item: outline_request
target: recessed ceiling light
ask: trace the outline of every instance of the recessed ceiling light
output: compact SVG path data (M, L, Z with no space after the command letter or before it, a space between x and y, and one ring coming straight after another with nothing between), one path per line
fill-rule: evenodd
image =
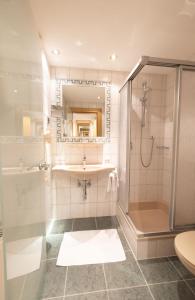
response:
M90 57L89 60L91 62L96 62L97 59L94 57Z
M99 100L102 98L99 96L96 98Z
M115 61L117 58L117 56L114 52L113 54L109 56L109 59L113 61Z
M75 45L78 47L80 47L84 44L79 40L75 42Z
M19 92L17 91L19 90L15 89L12 91L16 94Z
M60 50L58 49L54 49L50 52L55 55L60 55Z

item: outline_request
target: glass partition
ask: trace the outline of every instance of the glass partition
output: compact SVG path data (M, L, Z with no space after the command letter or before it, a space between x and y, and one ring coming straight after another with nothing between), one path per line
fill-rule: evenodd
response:
M177 164L176 181L175 204L175 226L181 226L195 224L195 154L195 88L195 70L187 70L186 68L182 71L181 82L180 107L179 114L179 120L178 145L178 155Z
M14 0L10 1L0 1L0 45L0 158L0 201L2 206L3 222L3 248L5 272L4 271L5 294L5 300L35 300L46 297L41 296L42 281L45 277L44 273L45 267L43 261L46 257L45 226L45 171L38 169L39 163L44 160L44 145L42 137L43 121L42 70L40 44L34 29L29 2L24 0ZM0 273L4 272L1 261L0 263Z
M169 231L169 213L171 197L171 182L172 160L173 128L173 113L175 94L175 80L176 74L175 69L165 67L145 66L132 82L131 107L131 141L130 164L130 190L128 208L128 213L136 228L139 233L143 233L164 232Z
M130 150L129 137L129 120L130 116L129 111L129 103L130 105L129 96L129 82L127 82L127 83L123 88L120 93L120 129L119 136L120 134L119 153L119 178L120 182L119 187L119 198L120 204L124 212L126 213L128 212L128 208L129 186L129 156L128 154Z

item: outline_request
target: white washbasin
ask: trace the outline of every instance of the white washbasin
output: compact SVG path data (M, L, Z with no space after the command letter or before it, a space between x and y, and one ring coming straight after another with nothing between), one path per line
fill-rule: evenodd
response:
M91 165L87 164L85 167L82 165L57 165L52 168L53 171L62 171L71 173L76 174L91 174L100 172L105 171L111 171L115 169L115 167L111 164L95 164Z

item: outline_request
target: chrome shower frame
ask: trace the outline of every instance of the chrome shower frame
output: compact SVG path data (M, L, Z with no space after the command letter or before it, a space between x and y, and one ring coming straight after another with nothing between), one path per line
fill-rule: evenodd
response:
M171 186L171 200L169 210L169 231L144 233L143 236L147 237L157 235L164 235L181 231L189 229L195 228L195 224L181 226L177 226L175 223L176 192L177 169L178 167L178 151L179 135L180 113L181 84L182 76L182 70L188 70L195 71L195 62L191 61L159 58L146 56L142 56L136 65L132 70L124 82L119 91L120 92L125 85L128 84L131 92L132 88L132 82L135 78L145 66L149 66L168 67L176 69L176 75L175 94L174 105L173 128L173 158L172 163ZM131 137L130 115L132 107L132 92L128 94L128 110L127 115L128 129L127 135ZM129 149L127 162L129 162L127 169L129 173L127 175L130 182L130 146ZM129 183L128 193L126 201L129 202L130 192L130 185ZM134 225L132 221L126 212L127 221ZM130 138L130 145L131 143L131 138ZM120 207L120 200L119 205Z

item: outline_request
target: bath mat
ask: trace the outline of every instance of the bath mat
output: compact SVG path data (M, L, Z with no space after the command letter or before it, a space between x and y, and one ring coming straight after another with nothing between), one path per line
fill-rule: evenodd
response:
M60 249L57 261L57 266L71 266L76 265L95 264L112 262L123 261L126 259L125 253L119 237L118 233L116 229L109 229L107 230L96 230L82 231L68 232L64 234L63 240Z

